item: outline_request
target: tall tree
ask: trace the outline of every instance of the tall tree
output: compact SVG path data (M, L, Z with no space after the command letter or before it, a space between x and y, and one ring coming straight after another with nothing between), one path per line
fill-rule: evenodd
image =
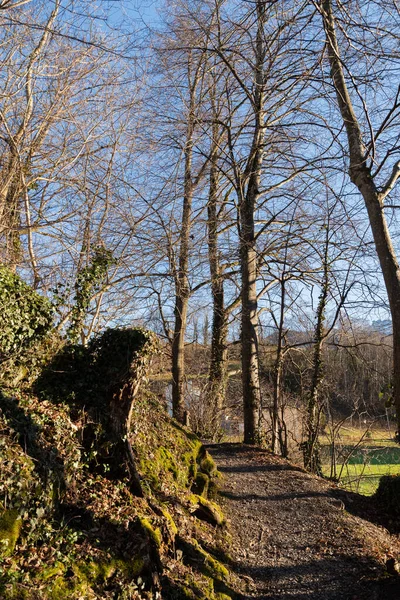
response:
M258 304L260 292L259 272L260 256L260 235L267 235L269 226L274 220L274 210L269 211L269 217L259 228L260 217L274 191L294 177L297 170L296 161L287 160L284 149L288 139L285 130L290 121L289 117L296 103L292 98L298 75L298 67L295 60L289 61L289 47L293 32L289 30L295 21L289 7L257 0L242 5L236 13L229 2L215 2L218 24L216 35L209 41L210 50L216 54L230 74L225 93L226 114L224 121L227 143L227 149L224 162L224 172L229 179L236 197L238 250L240 265L242 390L244 407L244 436L246 443L255 444L259 438L259 423L261 400L259 373Z
M388 296L393 328L393 395L398 421L398 436L400 431L400 268L385 215L385 199L390 196L400 175L400 161L395 162L389 175L382 181L379 176L385 169L387 161L399 153L398 136L387 137L400 110L399 94L400 88L392 79L392 62L395 57L399 58L397 36L394 30L393 19L398 19L398 12L393 15L386 1L374 12L365 13L365 7L355 3L350 17L349 7L336 7L344 19L340 20L341 41L336 27L335 4L333 0L323 0L317 6L323 20L331 78L336 94L336 98L347 136L350 178L361 194L364 200ZM385 96L387 107L383 115L381 101L373 121L367 109L370 87L379 83L372 71L358 74L353 72L367 55L371 55L380 68L379 75L380 82L387 76L392 90L385 90L391 97L391 104ZM348 59L343 50L350 40L351 28L364 32L368 46L363 44L364 38L357 42L360 60ZM363 93L357 82L360 77L367 92ZM358 112L355 106L355 97L361 108ZM379 36L379 49L375 49ZM363 114L363 122L357 112ZM383 146L379 157L379 145Z
M176 219L176 209L171 213L169 225L163 227L166 240L168 262L174 285L173 331L171 336L172 380L172 397L173 415L179 422L184 422L186 410L185 399L185 337L187 326L189 300L191 295L190 278L190 255L192 244L193 205L196 191L204 176L207 160L197 150L202 134L199 124L201 116L204 91L203 87L205 74L207 56L203 49L204 45L203 33L191 22L189 9L185 1L180 1L174 6L169 18L166 32L162 36L158 45L157 54L163 72L161 76L162 85L168 88L168 102L171 112L161 125L171 156L172 165L165 174L165 184L177 203L181 202L179 220ZM174 227L173 222L178 223L178 228Z

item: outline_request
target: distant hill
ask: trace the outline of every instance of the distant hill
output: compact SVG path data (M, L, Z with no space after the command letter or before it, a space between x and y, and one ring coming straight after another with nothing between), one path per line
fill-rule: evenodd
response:
M392 322L389 318L384 320L376 320L372 322L372 328L376 331L377 331L386 335L391 335L392 333Z

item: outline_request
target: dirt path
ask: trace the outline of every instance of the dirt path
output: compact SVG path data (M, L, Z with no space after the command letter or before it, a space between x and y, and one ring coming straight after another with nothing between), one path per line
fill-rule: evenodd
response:
M385 562L392 557L400 558L400 543L398 537L390 536L386 530L348 513L343 502L335 497L335 486L311 475L285 461L266 452L235 444L208 447L224 477L221 482L222 501L234 543L234 561L239 572L248 579L248 592L245 598L307 600L400 600L400 578L388 577Z

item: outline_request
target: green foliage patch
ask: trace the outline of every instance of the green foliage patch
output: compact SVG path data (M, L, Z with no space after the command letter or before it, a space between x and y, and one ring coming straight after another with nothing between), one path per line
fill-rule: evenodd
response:
M157 351L157 338L152 332L139 328L108 329L93 338L86 347L78 344L66 343L42 372L35 384L35 391L43 398L49 398L53 401L74 403L78 406L92 406L101 407L109 398L110 392L123 381L137 376L137 370L148 362Z
M5 555L13 554L21 529L22 522L18 510L14 509L6 510L0 515L0 551Z
M0 266L0 362L20 354L49 333L53 320L53 309L49 300L39 295L17 275L4 266Z
M81 269L77 275L75 286L75 290L74 305L71 316L70 323L67 333L69 340L73 343L78 342L85 318L91 302L93 295L102 288L106 280L107 274L109 269L115 262L111 251L103 246L96 246L93 250L89 264Z

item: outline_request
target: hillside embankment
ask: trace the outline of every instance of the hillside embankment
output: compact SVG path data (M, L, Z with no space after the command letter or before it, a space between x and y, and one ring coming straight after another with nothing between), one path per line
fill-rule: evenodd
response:
M107 330L86 347L63 344L33 383L3 385L0 393L0 600L88 600L189 599L226 600L241 597L241 580L229 566L226 552L229 542L224 516L215 500L218 475L215 464L197 437L169 417L166 408L158 398L147 391L146 374L153 350L152 336L142 330Z

